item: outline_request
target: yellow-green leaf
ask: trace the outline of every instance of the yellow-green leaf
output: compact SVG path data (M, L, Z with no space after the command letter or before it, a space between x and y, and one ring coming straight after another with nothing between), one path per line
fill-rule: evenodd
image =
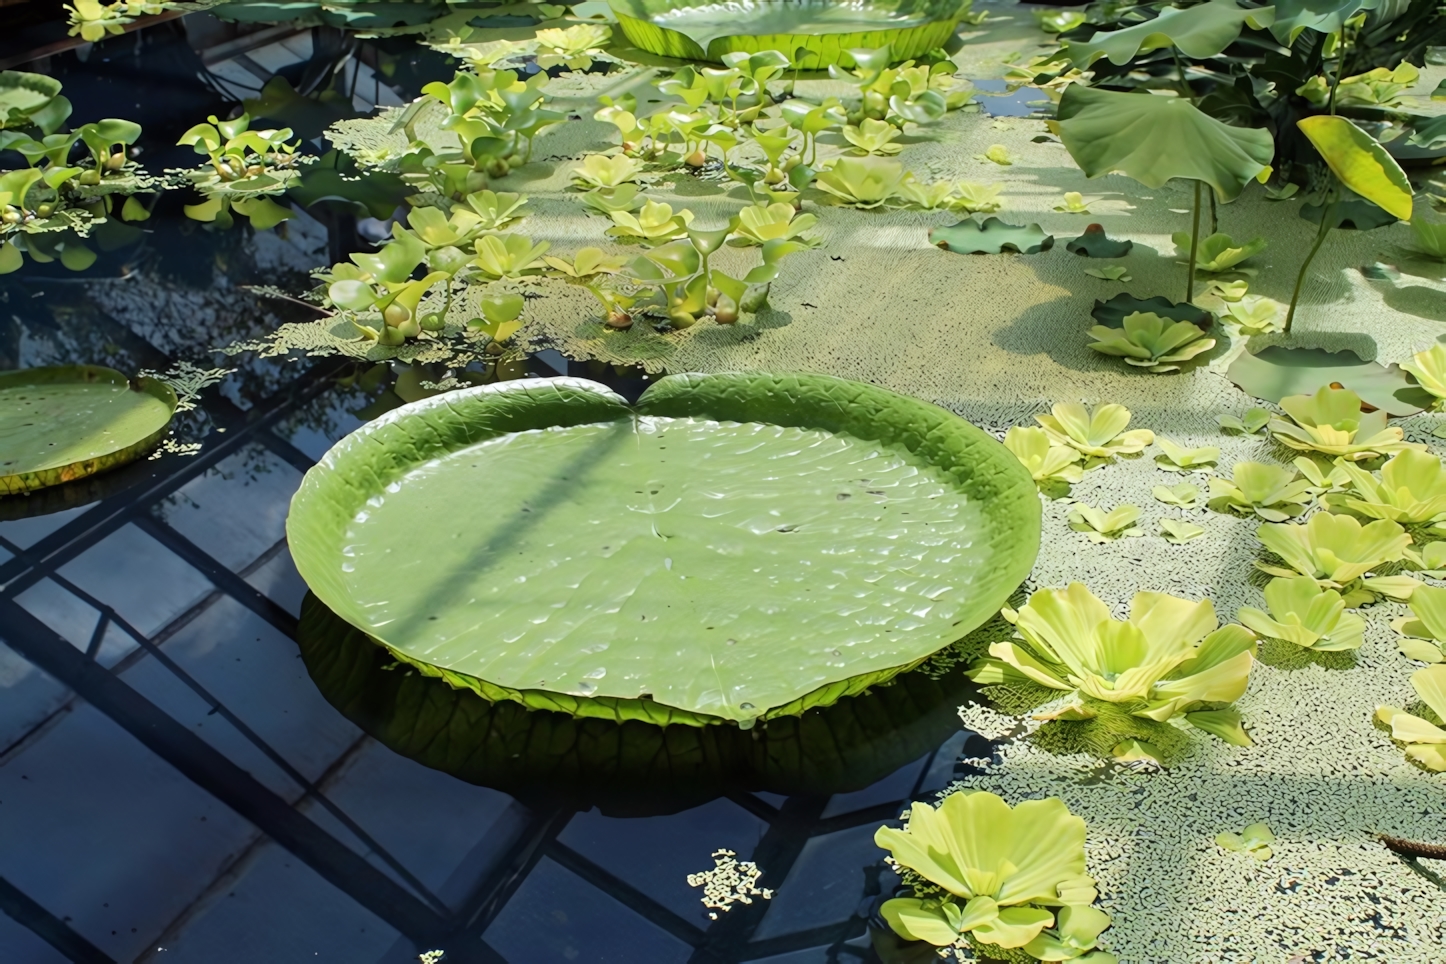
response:
M1403 221L1412 218L1412 190L1406 176L1396 162L1375 139L1343 116L1317 115L1299 120L1296 124L1317 149L1333 172L1346 187Z

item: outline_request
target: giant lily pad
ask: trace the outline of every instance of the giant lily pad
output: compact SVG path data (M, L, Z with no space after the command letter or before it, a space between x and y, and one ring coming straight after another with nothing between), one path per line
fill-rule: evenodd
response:
M627 40L648 53L683 59L720 61L726 53L777 50L797 58L798 67L815 71L836 64L852 65L849 49L890 47L893 61L917 58L926 51L943 46L954 33L962 15L968 8L968 0L857 0L848 4L827 0L609 0Z
M530 709L509 699L494 703L426 674L397 671L393 656L308 593L303 603L296 637L302 660L324 698L359 728L395 752L467 782L501 790L532 804L565 802L582 810L596 805L610 816L639 816L675 812L740 788L784 794L830 795L861 790L935 748L960 728L956 709L978 690L958 669L942 675L915 669L860 695L797 716L780 718L747 732L731 727L656 726L639 720L612 721Z
M929 232L929 239L932 244L951 252L965 254L998 254L1008 250L1023 254L1035 254L1050 249L1054 242L1053 236L1045 233L1037 222L1026 226L1010 225L995 217L987 218L982 224L971 217L952 225L933 228Z
M341 441L306 477L293 501L286 529L297 568L321 601L404 661L485 697L586 716L667 723L752 722L828 704L895 676L992 616L1030 570L1038 547L1040 511L1032 480L1017 459L988 435L941 409L873 387L824 376L747 374L669 376L650 387L634 408L598 384L582 380L516 381L435 396L395 410Z
M1290 395L1314 395L1320 388L1332 385L1352 390L1366 403L1397 417L1413 415L1431 406L1435 399L1397 365L1384 366L1364 360L1351 351L1328 352L1322 349L1293 348L1271 345L1256 354L1243 354L1228 368L1227 377L1244 391L1258 398L1276 403Z
M88 476L128 462L151 450L164 434L178 404L174 392L165 384L149 377L132 380L109 368L82 365L30 369L0 374L0 495L22 493Z

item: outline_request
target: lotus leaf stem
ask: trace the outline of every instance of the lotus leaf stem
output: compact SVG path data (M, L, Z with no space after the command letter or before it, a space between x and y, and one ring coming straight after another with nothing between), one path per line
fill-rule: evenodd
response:
M1422 858L1438 860L1446 860L1446 845L1438 844L1431 844L1409 840L1380 833L1379 839L1388 849L1397 854L1408 859L1418 859Z
M1187 304L1193 302L1193 298L1196 262L1198 253L1201 204L1201 182L1197 178L1194 182L1194 197L1191 240L1187 276L1187 291L1185 300Z
M1282 329L1285 333L1290 331L1299 296L1309 267L1332 226L1332 221L1339 198L1333 195L1322 213L1320 225L1315 240L1302 265L1294 287L1287 315Z

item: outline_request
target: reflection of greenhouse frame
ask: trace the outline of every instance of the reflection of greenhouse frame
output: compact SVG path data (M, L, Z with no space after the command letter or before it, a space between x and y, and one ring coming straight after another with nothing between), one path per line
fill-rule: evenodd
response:
M691 60L720 62L725 53L776 50L798 52L798 67L813 70L844 63L849 49L890 46L894 62L913 58L947 43L970 6L970 0L858 0L845 4L827 0L629 0L610 0L610 6L629 42L653 54ZM739 34L740 25L753 31Z

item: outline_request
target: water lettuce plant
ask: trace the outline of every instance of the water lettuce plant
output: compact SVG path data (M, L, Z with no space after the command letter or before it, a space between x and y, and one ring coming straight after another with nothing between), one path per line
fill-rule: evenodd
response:
M1257 561L1256 566L1267 573L1288 578L1298 574L1311 577L1324 587L1345 591L1348 605L1355 606L1373 600L1373 586L1389 587L1378 580L1372 580L1370 585L1361 582L1362 577L1378 566L1402 560L1412 538L1397 523L1387 520L1378 520L1363 526L1355 517L1318 511L1304 524L1265 523L1257 531L1257 537L1265 548L1284 562L1283 566Z
M1404 745L1407 757L1433 772L1446 771L1446 732L1440 725L1446 718L1446 664L1434 664L1417 671L1410 678L1411 685L1434 719L1423 718L1392 706L1379 705L1374 718L1391 729L1391 738Z
M1273 852L1269 845L1277 839L1265 823L1256 823L1248 826L1240 833L1226 831L1217 835L1215 839L1216 844L1226 850L1248 854L1256 860L1262 862L1272 859Z
M1396 454L1381 467L1379 479L1356 464L1342 460L1339 466L1349 480L1352 492L1331 496L1328 501L1332 508L1342 508L1373 519L1386 519L1406 525L1433 523L1446 519L1446 469L1438 457L1422 450L1406 449Z
M977 683L990 684L1029 681L1051 690L1070 694L1080 702L1058 719L1087 720L1098 713L1091 701L1117 704L1133 715L1162 723L1178 717L1235 745L1250 745L1237 713L1228 705L1244 694L1256 648L1255 637L1239 624L1220 627L1211 600L1194 601L1156 592L1139 592L1131 600L1129 620L1114 620L1108 607L1081 583L1073 583L1065 590L1037 590L1015 616L1018 640L991 643L989 657L975 663L968 673Z
M1091 542L1104 543L1126 536L1137 536L1141 534L1136 527L1141 514L1140 507L1128 504L1121 505L1107 513L1102 510L1078 501L1070 506L1067 519L1070 529L1084 533Z
M1303 648L1319 651L1357 650L1362 644L1365 622L1359 615L1346 612L1346 602L1338 591L1321 587L1312 577L1302 575L1274 578L1267 585L1264 592L1268 613L1252 606L1239 609L1237 620L1260 636L1282 640Z
M1168 471L1178 472L1195 471L1209 471L1220 458L1219 447L1209 446L1194 448L1188 448L1163 437L1157 437L1155 441L1164 453L1155 459L1156 464Z
M843 127L842 136L853 146L855 153L863 155L895 155L902 151L903 145L895 142L901 133L900 129L885 121L865 118L860 121L858 126L850 125Z
M1228 304L1222 319L1238 328L1240 334L1247 336L1265 334L1281 330L1282 323L1279 303L1264 297L1244 298L1242 293L1242 297ZM1230 301L1222 296L1222 300Z
M1352 461L1368 460L1408 449L1424 449L1422 444L1405 442L1403 429L1386 425L1387 415L1383 410L1364 412L1360 397L1350 390L1323 386L1313 395L1299 395L1283 397L1279 403L1290 419L1272 418L1267 427L1275 441L1299 451L1315 452Z
M1214 347L1214 338L1207 338L1199 327L1188 321L1174 321L1149 312L1136 312L1125 316L1122 329L1098 324L1090 329L1090 336L1095 340L1088 346L1097 352L1123 358L1126 363L1153 373L1179 372L1182 364Z
M1130 420L1130 412L1124 406L1112 403L1099 406L1092 411L1079 403L1055 403L1049 415L1040 415L1035 418L1054 442L1073 447L1088 457L1107 460L1122 455L1136 455L1155 440L1154 433L1147 429L1126 430Z
M1086 825L1057 798L1024 801L1012 808L999 796L983 791L957 791L946 796L937 808L921 802L912 803L905 830L880 827L874 842L887 852L914 886L915 896L885 900L880 911L892 929L907 940L922 940L939 947L973 943L987 952L1014 949L1041 960L1116 964L1113 955L1092 951L1111 918L1091 905L1097 897L1093 879L1087 875L1084 848Z
M1048 483L1053 482L1071 484L1079 482L1083 477L1082 454L1074 448L1053 441L1044 429L1015 426L1007 430L1003 443L1022 463L1037 483Z
M1203 537L1207 530L1195 523L1186 520L1167 518L1161 518L1160 523L1162 537L1171 544L1178 545Z
M1435 398L1434 408L1440 409L1446 400L1446 345L1433 344L1429 349L1414 354L1410 360L1400 363L1400 367L1411 374L1425 391Z
M1314 499L1315 493L1311 481L1301 477L1296 469L1247 460L1233 465L1231 478L1213 477L1209 480L1211 508L1217 511L1228 511L1244 514L1252 513L1269 522L1283 522L1304 512Z
M1412 252L1439 261L1446 261L1446 222L1436 222L1428 220L1422 211L1418 210L1409 221L1414 238Z
M573 178L577 184L589 188L615 189L628 182L635 181L643 170L643 164L636 159L623 154L613 155L589 154L584 157L579 165L573 169Z
M686 234L694 216L690 210L682 209L675 215L671 206L666 203L648 200L636 214L628 211L615 211L609 214L615 225L607 230L609 236L640 239L645 243L660 243L678 239Z
M1198 240L1195 258L1196 270L1211 273L1218 273L1227 271L1249 258L1263 251L1267 246L1266 240L1260 237L1238 244L1227 234L1217 233ZM1171 235L1179 255L1189 256L1192 235L1184 232L1178 232Z
M1403 635L1398 644L1402 654L1411 659L1433 664L1446 661L1441 647L1446 644L1446 589L1424 585L1414 590L1408 602L1412 617L1403 617L1392 620L1392 628Z
M800 213L790 203L776 202L771 204L756 204L745 207L738 213L738 223L729 243L738 246L760 246L772 240L796 241L807 244L816 243L809 233L818 222L817 216L811 213Z
M893 198L904 177L904 168L899 162L870 156L861 158L841 157L828 167L818 172L816 183L819 188L831 195L840 203L865 209L879 208Z
M1201 494L1200 488L1192 483L1188 482L1182 482L1172 486L1157 485L1152 488L1152 495L1156 500L1168 505L1183 508L1194 508Z
M1267 409L1260 407L1252 407L1242 416L1225 415L1219 416L1217 420L1223 431L1253 436L1257 436L1265 430L1271 418L1271 413Z

